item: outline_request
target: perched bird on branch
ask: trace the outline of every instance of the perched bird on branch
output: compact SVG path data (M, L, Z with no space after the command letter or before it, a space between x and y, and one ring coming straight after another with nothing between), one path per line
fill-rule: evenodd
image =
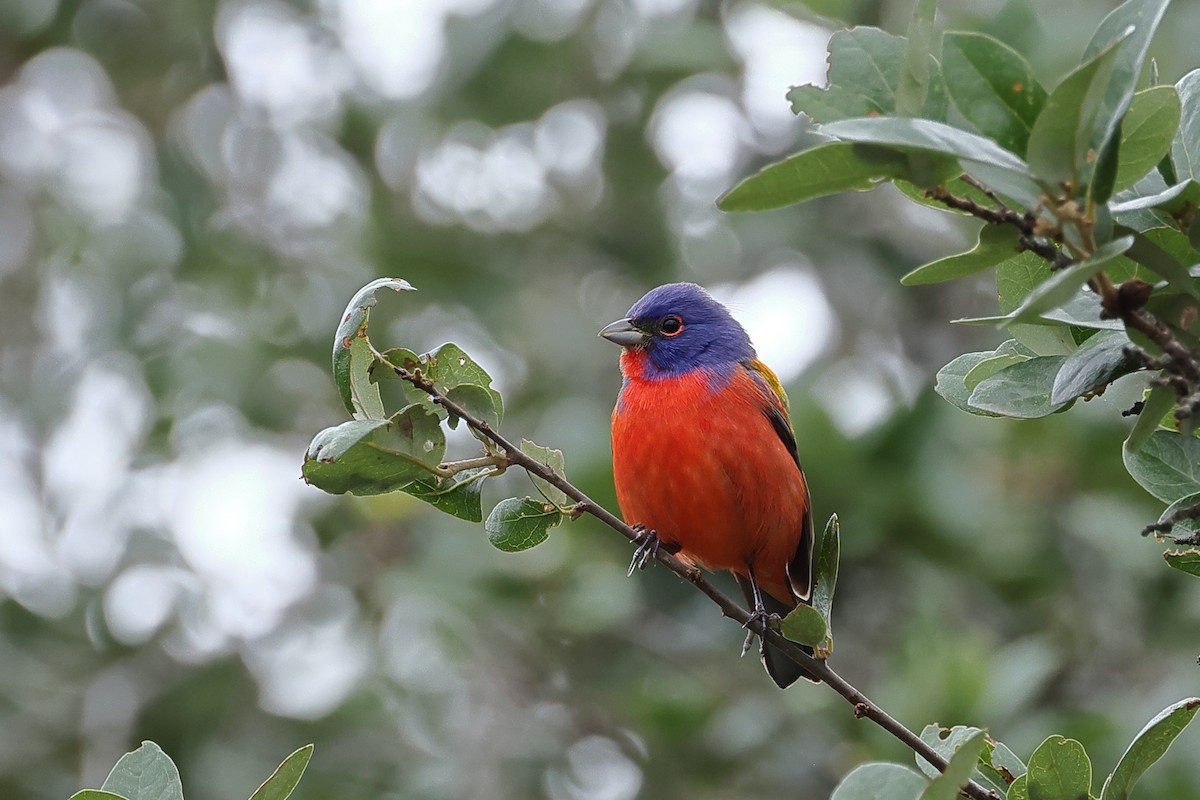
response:
M627 316L606 326L599 335L624 348L619 361L624 380L612 419L614 478L619 505L626 521L644 533L630 570L651 560L659 546L698 568L732 571L757 619L768 621L811 599L814 533L809 492L800 464L784 391L776 375L758 359L748 335L725 307L694 283L673 283L654 288L633 305ZM815 679L785 655L764 643L760 651L767 672L782 689L801 677Z

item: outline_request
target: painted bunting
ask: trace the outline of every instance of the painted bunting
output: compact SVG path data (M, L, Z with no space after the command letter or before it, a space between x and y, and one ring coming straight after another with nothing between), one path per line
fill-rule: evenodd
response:
M809 491L800 464L785 393L776 375L758 359L748 334L723 305L694 283L673 283L654 288L633 305L627 316L606 326L598 335L623 347L619 363L624 380L611 421L615 489L623 517L643 534L631 568L646 565L660 546L696 567L732 572L758 620L784 615L811 596L814 533ZM782 689L800 677L816 679L780 652L764 644L759 650L768 673Z

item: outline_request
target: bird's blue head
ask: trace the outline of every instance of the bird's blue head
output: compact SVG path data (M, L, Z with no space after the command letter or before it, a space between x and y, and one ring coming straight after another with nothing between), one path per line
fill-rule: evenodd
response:
M624 347L644 353L647 361L645 373L647 377L673 377L702 367L722 374L739 362L755 358L755 351L747 333L725 307L698 285L690 283L671 283L652 289L631 307L626 318L611 323L600 332L601 336Z

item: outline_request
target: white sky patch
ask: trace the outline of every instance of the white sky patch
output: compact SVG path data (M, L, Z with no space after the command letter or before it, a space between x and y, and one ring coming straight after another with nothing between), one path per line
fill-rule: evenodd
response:
M276 124L285 126L329 117L340 109L342 93L349 87L351 77L342 53L330 43L321 42L307 21L286 5L276 2L225 4L218 15L216 26L216 38L236 94L244 104L264 109Z
M651 142L661 162L674 174L685 181L726 181L737 164L746 132L746 123L737 105L727 97L712 92L695 89L674 90L659 102L649 126Z
M819 378L814 387L813 396L829 415L836 426L845 436L853 438L867 433L886 421L897 408L898 403L890 386L875 364L868 361L849 359L834 364Z
M745 67L742 100L751 121L758 130L769 137L782 135L794 126L796 118L785 95L790 87L809 83L822 86L826 81L826 53L831 31L821 26L797 19L779 10L752 3L738 6L731 11L726 21L726 28L734 50L743 62Z
M743 284L721 284L712 288L712 294L725 305L748 332L761 360L773 369L784 384L794 380L830 347L838 335L838 321L818 281L811 271L795 263L780 266Z
M321 228L331 226L340 219L361 217L366 211L366 182L351 159L331 142L322 148L320 142L309 141L304 137L288 135L283 138L282 159L278 170L270 180L267 198L267 209L270 216L282 215L294 226L302 228Z
M320 610L319 619L308 619L301 613L267 637L248 644L244 653L245 663L259 682L260 704L267 712L295 718L315 719L328 713L338 707L366 673L370 662L367 636L357 621L359 612L355 599L345 587L324 586L314 595L310 606Z
M133 566L117 576L105 592L103 606L106 622L114 637L126 645L141 644L152 638L173 614L184 583L188 576L178 568L142 564Z
M295 540L294 531L299 504L311 496L311 489L298 479L294 453L266 445L227 441L178 462L172 475L165 479L163 490L167 520L182 556L203 584L208 614L222 633L241 640L263 635L277 627L286 609L309 591L316 581L315 554Z

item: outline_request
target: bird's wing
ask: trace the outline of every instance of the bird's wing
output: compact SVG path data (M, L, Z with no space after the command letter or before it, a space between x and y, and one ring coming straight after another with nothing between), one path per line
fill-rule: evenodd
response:
M807 491L807 485L800 462L795 435L788 416L788 402L786 394L777 376L767 365L756 358L742 363L746 370L771 392L763 410L775 431L796 463ZM801 600L808 602L811 596L812 582L812 556L815 539L814 524L810 498L802 524L802 535L796 551L787 567L787 574L793 591Z

